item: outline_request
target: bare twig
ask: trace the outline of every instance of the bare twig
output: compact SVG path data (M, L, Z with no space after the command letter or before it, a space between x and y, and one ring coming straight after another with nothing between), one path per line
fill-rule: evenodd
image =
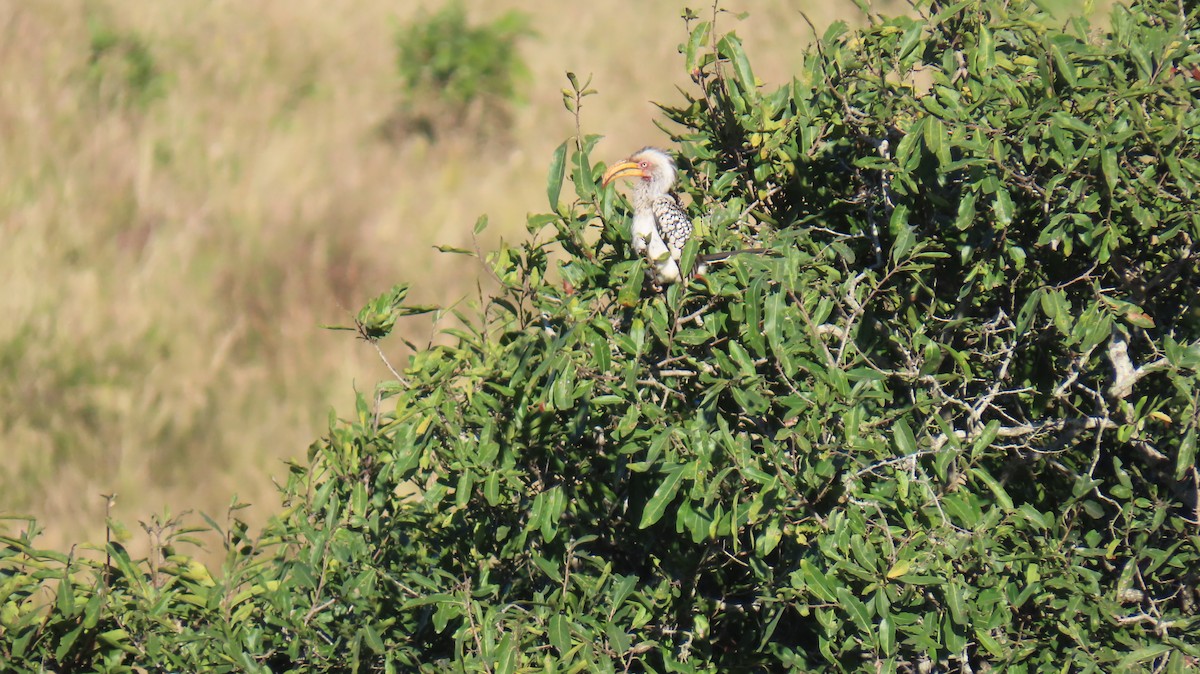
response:
M388 359L379 345L378 340L366 340L370 342L377 352L382 361L397 381L398 381L404 386L408 388L409 384L405 378L393 367Z
M1119 425L1109 419L1100 417L1087 417L1075 419L1053 419L1040 424L1029 423L1012 426L1002 426L997 429L996 436L1002 438L1013 438L1039 435L1050 432L1058 432L1066 430L1078 431L1095 429L1112 430L1116 429ZM979 436L983 431L971 432L955 429L953 435L962 441L970 441ZM931 451L937 451L949 441L949 435L941 434L933 439Z

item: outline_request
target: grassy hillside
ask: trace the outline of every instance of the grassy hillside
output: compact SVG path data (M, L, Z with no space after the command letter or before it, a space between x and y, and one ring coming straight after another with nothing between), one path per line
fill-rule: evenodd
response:
M565 70L594 74L599 95L586 100L584 131L607 135L597 154L617 158L647 143L663 143L654 101L677 101L676 86L687 86L676 47L686 34L677 4L624 0L593 5L505 0L470 15L481 22L514 8L527 13L535 35L521 43L531 74L505 133L443 135L435 142L417 134L384 134L401 101L394 58L396 29L421 14L402 3L363 0L352 7L314 0L215 1L41 0L0 6L0 242L0 442L7 459L0 465L0 512L33 513L49 528L43 543L54 546L103 536L104 494L118 493L114 517L131 522L168 508L220 512L236 492L245 501L275 506L269 477L320 433L330 408L349 410L350 382L366 390L385 373L371 348L318 326L346 322L361 302L397 280L414 280L416 300L448 304L473 295L481 271L431 249L435 243L469 247L471 226L481 212L492 216L488 236L524 236L524 214L544 208L544 168L552 149L574 131L574 120L560 105ZM731 11L754 7L754 18L738 27L761 79L780 82L793 72L810 33L795 1L756 2L725 2ZM858 13L849 1L841 11L810 7L809 16L818 27ZM407 336L421 342L431 334L427 321L413 318Z

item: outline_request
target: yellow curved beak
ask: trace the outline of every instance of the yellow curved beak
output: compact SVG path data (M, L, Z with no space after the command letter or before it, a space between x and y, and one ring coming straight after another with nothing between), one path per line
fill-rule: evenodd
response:
M602 185L606 186L615 179L627 177L644 177L644 173L637 163L627 160L616 163L609 167L602 177Z

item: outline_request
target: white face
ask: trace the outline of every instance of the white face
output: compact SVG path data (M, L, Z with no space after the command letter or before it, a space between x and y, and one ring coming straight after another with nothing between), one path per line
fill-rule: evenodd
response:
M673 160L664 152L651 148L646 148L633 156L631 160L637 163L644 173L643 180L652 183L661 190L666 190L673 186L676 176L676 171Z

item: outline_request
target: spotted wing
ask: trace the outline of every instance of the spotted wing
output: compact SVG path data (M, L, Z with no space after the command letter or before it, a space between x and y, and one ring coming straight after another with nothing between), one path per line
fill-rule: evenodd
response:
M684 246L690 238L693 231L693 226L691 220L681 206L675 195L668 194L656 198L653 202L652 207L656 223L660 236L669 248L672 258L678 260Z

